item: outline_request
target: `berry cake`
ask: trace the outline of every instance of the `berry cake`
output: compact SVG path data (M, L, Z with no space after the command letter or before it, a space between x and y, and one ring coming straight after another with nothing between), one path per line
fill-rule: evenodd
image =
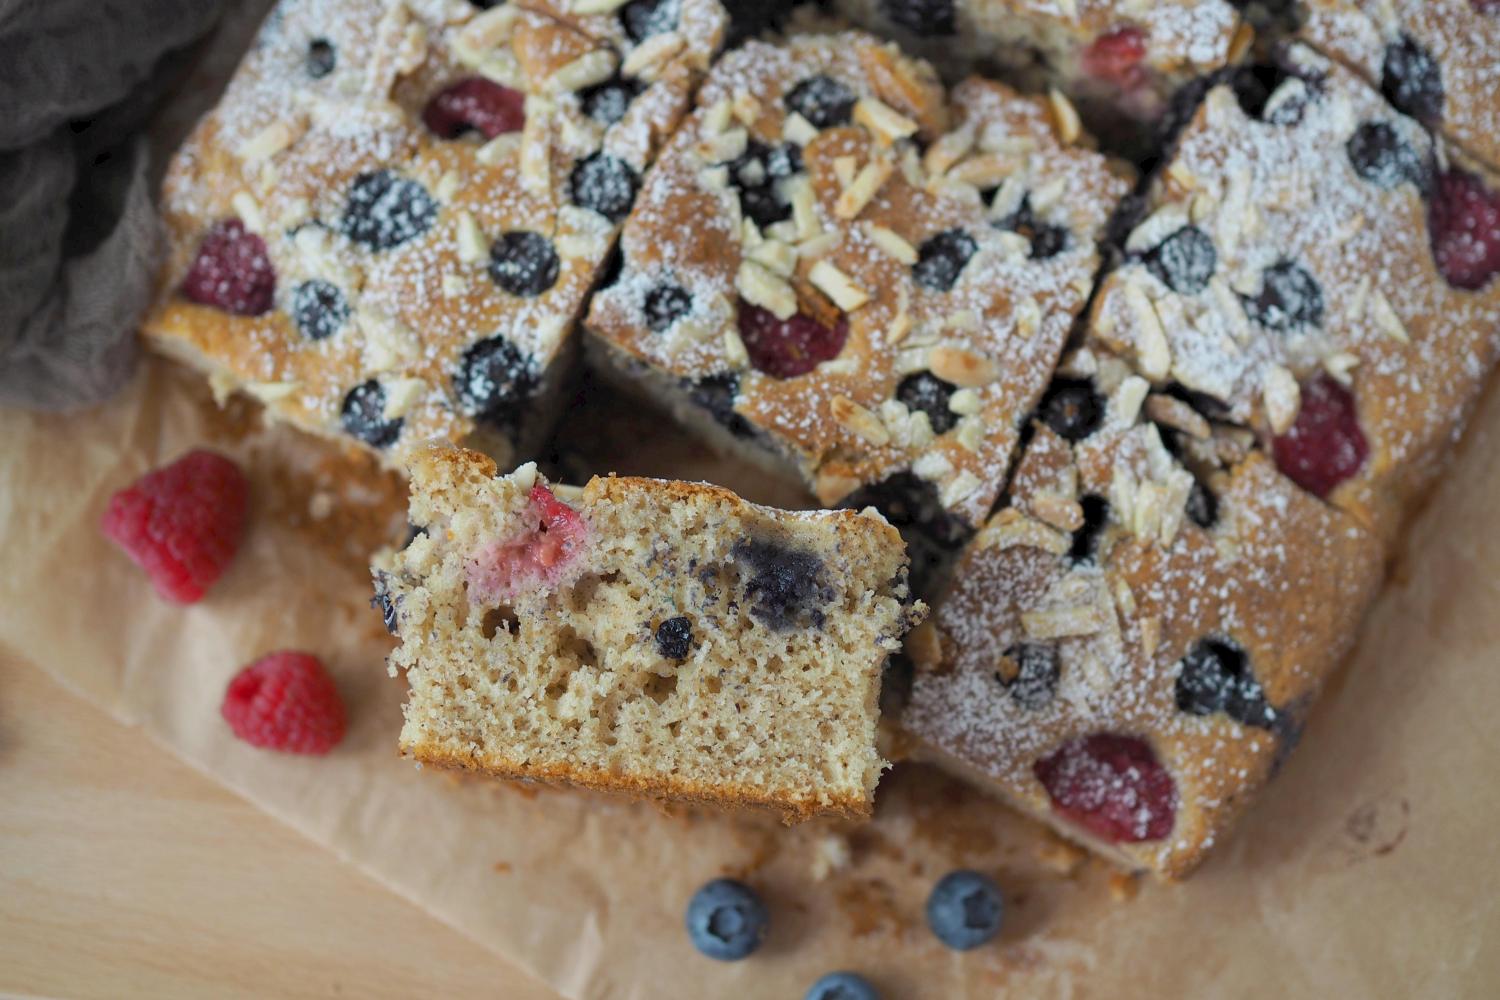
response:
M399 746L417 761L479 770L505 777L562 781L599 789L776 810L790 822L825 813L867 817L882 764L875 747L880 679L884 662L925 608L909 596L906 555L898 533L875 512L784 512L745 502L723 488L632 478L596 478L580 490L552 490L530 464L499 478L493 460L449 446L436 446L413 455L411 520L425 528L376 575L376 603L401 642L390 663L406 670L411 690Z
M1042 406L1004 506L972 541L932 617L907 640L916 671L901 723L922 744L921 754L997 791L1009 801L1122 864L1176 878L1193 869L1291 748L1320 683L1338 665L1381 578L1382 546L1351 517L1296 488L1242 433L1219 433L1175 396L1155 393L1117 359L1092 359L1085 351L1071 376L1061 376Z
M1393 106L1439 132L1493 168L1500 168L1500 3L1495 0L1304 0L1305 18L1299 36L1357 71L1379 88Z
M1274 66L1236 74L1208 88L1148 192L1145 216L1124 241L1124 261L1105 279L1092 310L1089 333L1095 343L1131 360L1140 374L1195 406L1205 417L1254 429L1289 479L1345 510L1387 540L1434 477L1495 361L1500 332L1500 206L1493 179L1434 143L1417 123L1395 111L1357 77L1302 45L1281 46Z
M395 468L410 445L427 439L472 440L508 461L543 435L573 348L570 334L653 154L689 106L692 91L723 36L725 16L714 0L639 0L608 13L549 16L540 4L495 6L458 0L284 0L272 12L216 109L203 120L176 157L166 178L163 209L173 245L159 302L144 327L157 347L208 371L218 392L241 388L265 402L271 414L310 431L368 446Z
M587 322L589 347L603 371L669 405L684 423L727 451L804 481L824 505L876 506L908 534L919 575L983 522L1003 485L1021 420L1045 386L1066 337L1085 304L1099 260L1098 238L1129 182L1087 147L1071 104L1019 96L997 84L971 79L946 96L929 67L860 32L799 36L780 46L752 41L715 64L690 115L647 179L623 234L620 277L594 297Z
M833 6L856 23L898 41L907 50L931 59L947 72L949 67L989 72L1036 92L1058 87L1077 103L1087 123L1110 139L1133 146L1141 125L1158 122L1168 110L1171 96L1180 86L1239 57L1254 37L1230 4L1216 0L1168 0L1159 3L1119 0L834 0Z

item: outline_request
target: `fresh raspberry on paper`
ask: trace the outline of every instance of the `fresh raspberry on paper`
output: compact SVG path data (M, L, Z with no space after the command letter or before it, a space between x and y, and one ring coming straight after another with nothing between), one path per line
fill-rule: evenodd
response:
M739 331L752 364L756 369L778 378L790 378L811 372L819 363L836 358L843 348L848 335L848 321L841 315L833 327L827 327L811 317L798 313L783 321L770 311L746 302L740 302L738 319Z
M220 711L236 736L254 746L286 752L317 755L328 754L343 738L346 727L345 710L339 692L319 659L305 652L281 651L267 655L241 670L229 684Z
M1324 499L1341 483L1356 474L1368 458L1368 442L1359 424L1355 399L1352 393L1329 376L1321 375L1303 386L1300 407L1295 423L1286 433L1273 440L1273 451L1277 467L1300 487Z
M194 450L171 464L150 472L112 497L101 520L101 530L146 571L158 593L171 602L186 604L197 602L224 571L237 551L246 518L248 484L240 470L231 460L208 450Z

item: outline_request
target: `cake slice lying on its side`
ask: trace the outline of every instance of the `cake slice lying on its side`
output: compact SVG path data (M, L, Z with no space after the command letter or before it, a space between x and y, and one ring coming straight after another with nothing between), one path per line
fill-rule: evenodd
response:
M411 520L425 528L376 575L376 603L401 641L391 668L406 668L410 691L399 747L418 762L470 768L499 776L565 782L599 789L779 811L788 822L825 814L867 817L883 762L875 748L881 668L925 609L909 595L905 549L896 530L873 512L784 512L749 503L716 486L632 478L596 478L580 490L551 489L532 464L500 477L492 460L457 448L434 446L413 455Z

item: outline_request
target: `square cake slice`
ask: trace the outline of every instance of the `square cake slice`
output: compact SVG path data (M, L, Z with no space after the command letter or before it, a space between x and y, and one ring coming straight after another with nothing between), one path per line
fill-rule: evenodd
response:
M217 392L242 390L262 400L272 416L311 432L364 446L398 469L408 447L431 438L471 442L508 462L533 450L554 416L574 349L573 329L654 153L687 108L702 71L722 40L726 18L715 0L673 0L677 18L633 31L625 14L563 19L539 3L492 6L449 0L287 0L273 10L221 99L174 157L164 185L163 210L171 245L157 303L143 327L154 346L208 372Z
M595 295L586 320L601 370L672 409L685 424L732 453L807 484L824 505L877 506L908 535L917 574L958 548L987 515L1003 486L1022 416L1034 405L1090 292L1104 226L1130 185L1129 172L1090 149L1069 104L1021 96L1000 85L973 78L946 94L930 67L861 32L794 37L783 45L750 42L718 61L700 92L696 107L648 177L622 236L623 263L618 278Z
M921 755L970 778L1076 840L1127 867L1179 878L1197 867L1296 743L1318 688L1342 660L1382 579L1383 546L1354 519L1297 488L1233 431L1220 436L1172 396L1151 394L1145 381L1114 360L1089 377L1063 379L1048 396L1009 492L1009 501L972 541L929 623L918 626L907 642L916 670L900 723L922 746Z
M1193 112L1149 190L1146 216L1126 237L1124 258L1102 283L1087 331L1093 342L1130 360L1153 385L1176 392L1209 419L1251 428L1290 480L1350 513L1388 540L1439 472L1500 352L1500 191L1493 177L1434 139L1350 71L1301 44L1280 46L1271 63L1214 83Z
M631 478L596 478L581 489L551 488L531 464L501 478L492 459L440 445L412 457L410 518L423 530L376 575L377 602L401 643L389 662L405 670L410 690L399 747L420 762L613 791L777 811L789 822L825 814L866 817L883 764L875 748L883 664L925 609L911 597L900 535L875 512L786 512L758 506L714 486Z

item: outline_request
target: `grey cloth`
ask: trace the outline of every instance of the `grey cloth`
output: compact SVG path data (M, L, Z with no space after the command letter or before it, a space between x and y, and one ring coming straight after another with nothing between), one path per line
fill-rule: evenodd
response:
M226 0L0 0L0 402L60 411L96 403L120 387L129 375L137 325L149 297L162 240L151 199L147 149L138 133L154 105L187 64L182 50L212 26Z

